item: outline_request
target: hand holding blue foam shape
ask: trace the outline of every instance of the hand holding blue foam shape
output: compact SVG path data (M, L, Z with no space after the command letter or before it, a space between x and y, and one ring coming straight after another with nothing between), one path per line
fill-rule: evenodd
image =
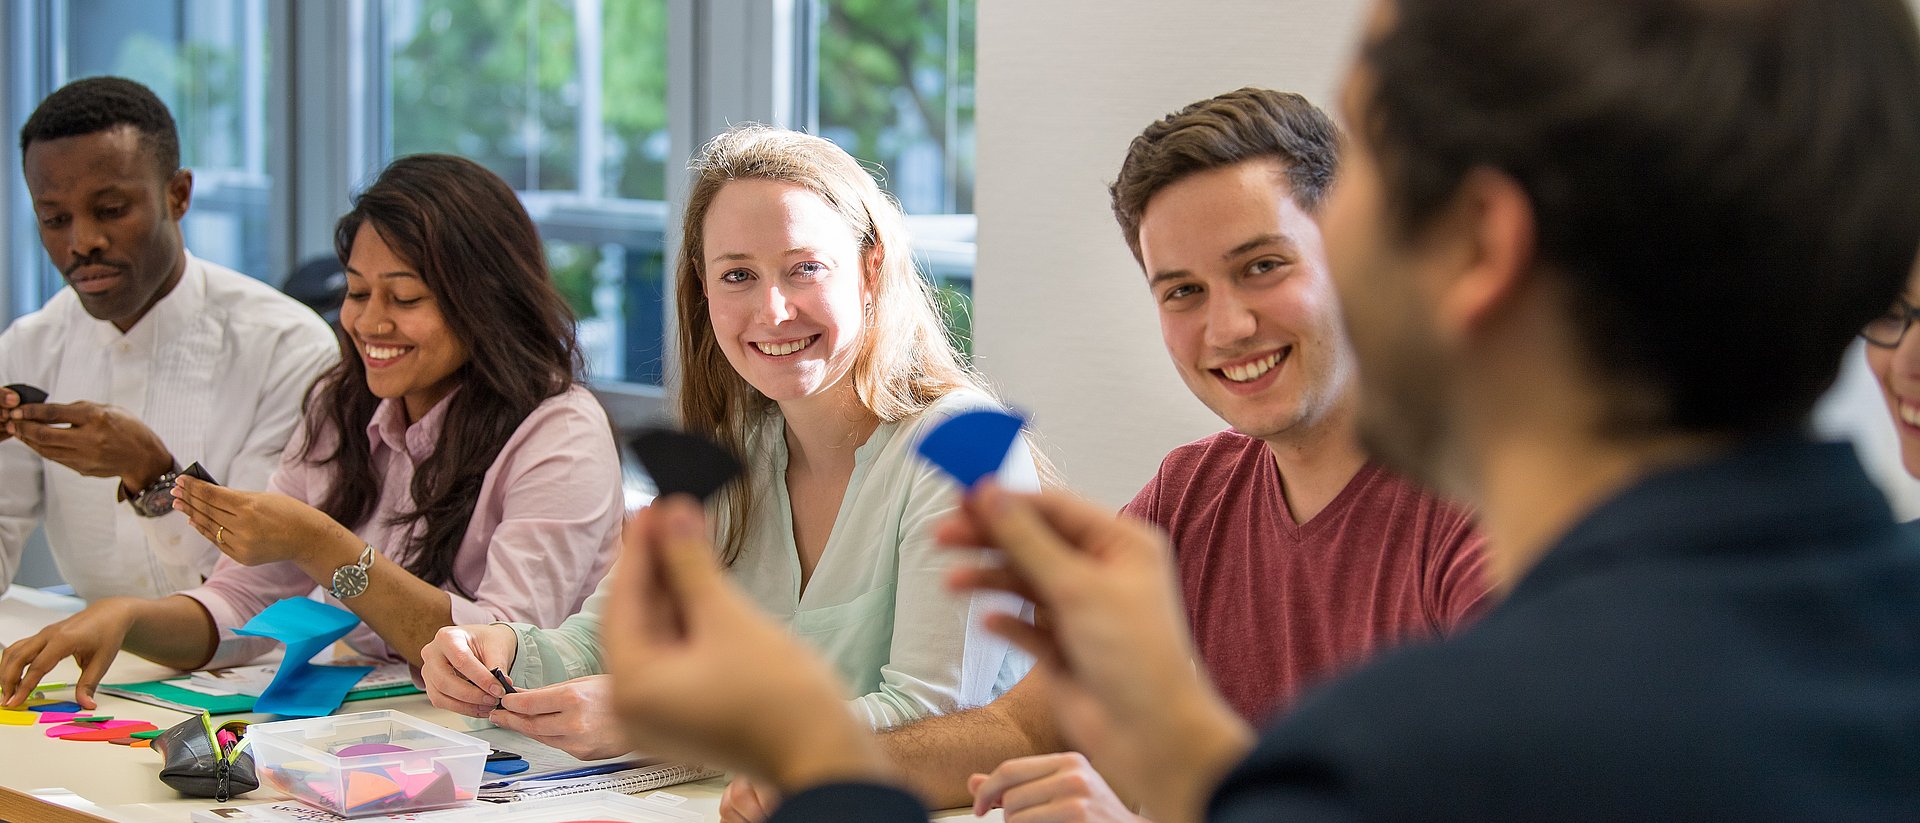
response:
M272 604L235 632L244 635L267 637L286 643L284 658L273 680L256 701L253 711L292 717L315 717L329 714L341 705L350 689L374 668L366 666L329 666L312 664L310 659L360 624L360 619L351 612L320 602L303 598L291 598Z
M952 477L964 488L970 489L982 479L996 472L1004 462L1025 421L1021 416L998 410L976 410L956 415L936 426L924 436L916 449L920 454Z

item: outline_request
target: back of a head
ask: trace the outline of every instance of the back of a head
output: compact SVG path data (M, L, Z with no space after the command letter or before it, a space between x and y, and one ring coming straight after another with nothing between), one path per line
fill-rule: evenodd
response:
M1393 0L1390 18L1366 47L1361 63L1370 78L1353 127L1379 158L1394 231L1411 236L1443 209L1469 170L1490 167L1515 179L1530 197L1537 234L1537 264L1559 281L1588 364L1612 385L1614 429L1751 433L1800 425L1834 376L1841 353L1864 323L1900 293L1920 243L1920 44L1912 14L1904 0L1490 0L1464 5L1448 0Z
M136 129L151 152L163 178L180 168L180 150L175 122L164 103L146 86L123 77L99 76L73 81L47 96L29 117L20 134L20 146L23 156L32 142L87 135L126 126Z
M1192 175L1253 160L1272 159L1283 164L1292 195L1302 210L1315 215L1336 175L1340 133L1326 114L1298 94L1248 87L1193 103L1151 124L1132 141L1115 182L1109 188L1114 215L1137 262L1141 259L1139 229L1147 204L1162 189Z

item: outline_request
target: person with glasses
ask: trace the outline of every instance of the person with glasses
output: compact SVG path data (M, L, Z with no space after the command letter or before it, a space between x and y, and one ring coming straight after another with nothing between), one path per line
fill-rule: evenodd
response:
M1900 448L1902 465L1909 475L1920 478L1920 335L1907 333L1920 312L1915 303L1920 301L1920 263L1916 263L1914 273L1903 296L1895 300L1888 311L1871 320L1861 331L1860 336L1866 342L1865 353L1867 364L1887 404Z

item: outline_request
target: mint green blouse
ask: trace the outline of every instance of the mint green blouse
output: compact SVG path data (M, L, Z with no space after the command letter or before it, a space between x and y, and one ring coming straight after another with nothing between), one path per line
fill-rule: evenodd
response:
M945 572L962 557L934 545L933 526L959 504L958 486L913 451L925 431L955 413L998 406L988 397L969 391L950 394L916 417L880 426L856 452L855 466L825 550L804 591L800 587L800 571L785 477L787 458L783 418L776 412L749 433L748 481L754 483L756 506L744 526L750 531L730 574L753 600L828 658L848 686L852 709L875 729L890 728L929 716L985 704L1013 686L1031 667L1031 659L982 626L986 615L996 612L1030 614L1032 606L1011 595L991 592L955 595L944 588ZM515 684L544 685L602 672L598 636L605 593L604 582L577 613L552 630L511 622L520 642L511 673ZM1025 441L1017 441L997 479L1009 489L1038 489L1037 472Z

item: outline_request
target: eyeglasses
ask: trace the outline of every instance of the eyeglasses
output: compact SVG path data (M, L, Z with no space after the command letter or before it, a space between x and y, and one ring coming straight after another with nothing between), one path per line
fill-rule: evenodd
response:
M1900 345L1905 333L1915 320L1920 318L1920 310L1909 304L1904 300L1896 300L1895 304L1886 312L1867 323L1860 333L1861 337L1870 344L1885 348L1894 348Z

